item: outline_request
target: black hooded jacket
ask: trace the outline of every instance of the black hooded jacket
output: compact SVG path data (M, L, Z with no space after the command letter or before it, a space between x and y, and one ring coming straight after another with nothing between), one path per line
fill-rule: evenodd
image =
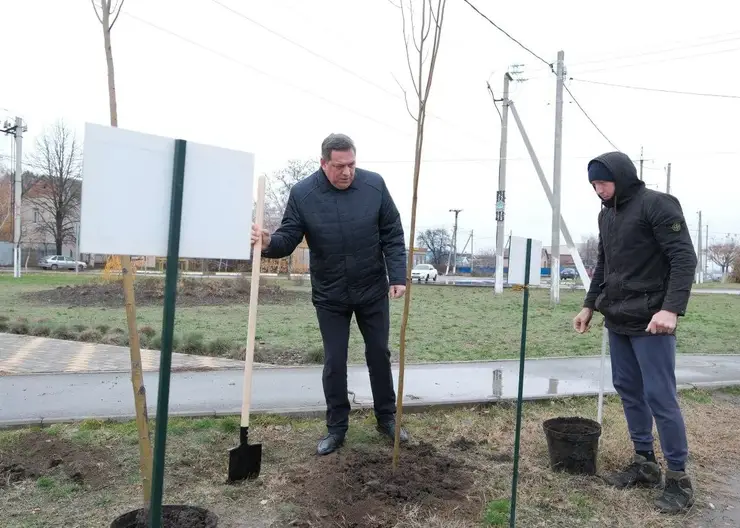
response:
M644 183L638 179L635 167L627 155L620 152L610 152L597 157L588 164L601 163L610 171L615 183L615 196L603 205L598 217L599 231L598 259L589 290L585 298L584 306L598 311L604 315L606 327L617 333L628 335L645 335L646 329L653 315L662 309L683 316L687 307L697 264L697 258L679 201L674 196L645 188Z
M382 177L374 172L356 169L355 178L349 188L340 191L331 185L323 170L319 170L292 186L280 227L272 234L270 244L262 253L266 258L282 258L290 255L305 236L310 252L310 267L313 303L317 305L360 305L373 302L388 295L389 285L406 285L406 248L400 214Z

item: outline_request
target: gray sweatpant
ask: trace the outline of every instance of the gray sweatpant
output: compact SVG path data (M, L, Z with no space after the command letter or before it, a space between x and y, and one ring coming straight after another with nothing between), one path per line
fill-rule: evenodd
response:
M675 367L676 341L675 336L662 335L626 336L609 331L609 337L613 384L622 401L629 432L636 451L648 451L653 449L653 417L657 426L661 447L669 469L673 471L684 470L688 454L688 445L684 421L679 405L676 387Z

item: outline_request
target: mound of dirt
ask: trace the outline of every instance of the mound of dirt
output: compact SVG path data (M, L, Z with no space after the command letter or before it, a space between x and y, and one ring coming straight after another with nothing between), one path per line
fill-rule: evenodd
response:
M32 432L23 436L20 441L9 448L0 448L0 488L10 484L28 479L34 480L44 476L62 473L76 483L98 487L107 483L112 464L109 454L98 448L78 445L68 440L50 436L42 432Z
M433 512L439 516L455 516L455 512L477 510L480 506L466 495L473 482L472 476L463 463L439 453L429 444L422 443L404 449L401 455L397 472L393 475L391 451L386 449L355 448L317 459L310 464L296 469L287 478L295 487L295 496L290 499L303 510L292 525L304 528L331 527L354 528L391 528L397 525L402 512L418 507L420 513Z
M186 278L178 281L177 306L206 306L238 304L249 304L250 284L246 278ZM61 286L54 289L28 292L24 293L23 297L31 302L76 307L102 307L119 308L125 305L121 281L107 283L97 282L85 284ZM145 277L135 280L135 296L137 306L160 305L164 302L164 278ZM262 285L259 291L259 304L292 304L298 301L306 301L310 298L307 292L287 290L278 286Z

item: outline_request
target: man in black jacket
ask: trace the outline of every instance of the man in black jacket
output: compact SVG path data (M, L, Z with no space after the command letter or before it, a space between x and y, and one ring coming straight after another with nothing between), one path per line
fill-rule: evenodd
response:
M330 454L343 444L348 427L350 408L347 389L347 363L350 326L353 313L365 342L365 351L379 432L394 439L396 397L393 385L389 346L389 297L396 299L404 296L406 285L406 249L400 216L382 177L377 173L355 168L355 145L348 136L333 133L323 141L321 155L321 169L294 185L290 192L281 225L272 235L253 226L252 244L262 235L263 255L268 258L282 258L290 255L305 236L309 248L312 295L324 347L323 387L327 405L326 419L328 434L319 441L317 452L321 455ZM408 442L408 434L402 429L401 441Z
M656 509L666 513L681 513L693 505L693 486L686 472L688 448L685 426L677 397L675 367L677 317L685 315L697 263L697 258L679 201L671 195L646 189L629 157L619 152L610 152L596 158L588 164L588 178L604 205L599 215L598 262L582 310L574 320L574 329L580 333L587 332L595 309L603 314L609 335L613 385L621 398L628 427L635 450L633 461L625 470L608 476L606 481L620 488L636 485L658 487L663 483L663 475L654 455L652 428L655 419L667 468L663 492L655 501Z

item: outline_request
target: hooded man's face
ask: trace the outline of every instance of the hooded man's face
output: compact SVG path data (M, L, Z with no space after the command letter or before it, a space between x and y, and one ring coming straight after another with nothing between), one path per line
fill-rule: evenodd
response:
M595 190L598 196L604 201L609 201L614 197L615 193L615 183L612 181L603 181L597 180L592 183Z

